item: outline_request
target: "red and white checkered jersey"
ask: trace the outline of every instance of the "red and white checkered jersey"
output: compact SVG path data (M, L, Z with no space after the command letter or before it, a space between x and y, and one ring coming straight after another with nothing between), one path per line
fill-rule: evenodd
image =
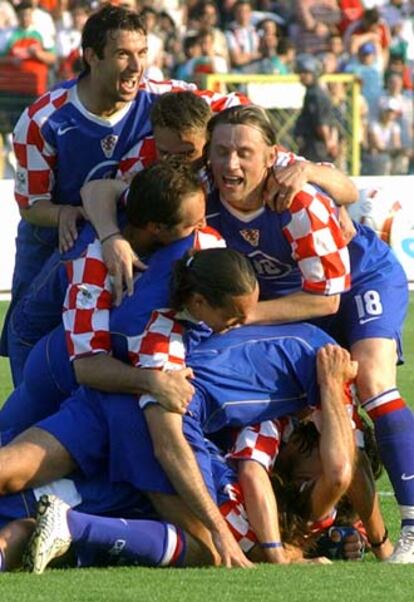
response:
M227 524L231 532L242 550L247 554L257 542L257 538L255 532L251 529L246 511L243 493L239 482L225 484L225 492L228 496L228 500L220 505L219 509Z
M297 262L302 275L302 289L307 292L328 295L338 294L350 289L351 284L349 252L336 213L335 207L331 199L318 191L312 185L305 185L301 191L296 195L290 208L291 220L282 230L292 249L292 256Z
M136 143L125 155L121 160L116 175L116 179L125 179L127 182L134 174L139 172L155 162L157 157L155 141L154 137L151 135Z
M143 147L139 141L149 135L150 124L143 133L138 132L132 143L126 141L132 132L112 129L104 139L98 119L89 118L91 131L86 133L77 125L81 114L87 114L77 97L75 80L64 83L36 100L21 116L14 130L14 147L17 163L15 183L15 198L21 208L30 207L39 200L52 200L59 203L74 204L79 203L79 191L84 182L94 178L107 177L107 172L115 173L118 164L120 177L130 174L146 165L155 158L154 145L147 140ZM176 80L161 82L153 82L145 79L139 88L153 94L160 94L171 91L192 90L203 98L215 112L234 105L249 102L244 96L236 93L224 95L207 91L198 91L194 85ZM56 198L52 198L57 180L57 162L67 160L65 148L65 139L72 145L76 143L79 147L79 158L80 164L77 169L76 186L66 185L65 177L59 184ZM95 172L92 163L96 152L101 153L101 146L108 159L105 171ZM68 112L72 110L71 117L66 116L64 121L60 122L59 110ZM60 187L68 189L67 198L63 198ZM82 169L82 163L88 164L85 174ZM105 167L100 156L100 169ZM62 169L74 168L65 164ZM71 142L71 136L76 134L76 138ZM80 139L84 143L80 149ZM121 145L123 150L116 151ZM75 176L72 171L72 181Z
M268 420L258 424L245 427L238 432L235 442L230 452L226 455L226 459L237 461L244 460L252 460L257 462L263 466L267 472L270 472L274 465L281 444L292 431L291 419L287 418L279 418L281 419Z
M109 353L111 349L109 318L109 312L112 306L112 293L111 278L102 257L101 243L97 239L87 247L81 257L66 263L66 269L69 282L63 309L63 318L69 355L71 360L84 356L102 352ZM194 239L193 246L196 250L225 246L225 240L212 228L207 226L194 232ZM137 365L141 347L142 336L128 337L129 356L132 364ZM147 349L147 340L143 349Z

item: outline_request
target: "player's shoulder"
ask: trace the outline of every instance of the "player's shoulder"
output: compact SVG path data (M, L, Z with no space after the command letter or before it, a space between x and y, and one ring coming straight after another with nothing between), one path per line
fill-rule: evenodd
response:
M157 95L166 93L167 92L176 92L189 90L190 91L196 91L197 87L195 84L179 80L172 79L159 81L153 80L144 77L139 86L140 92L146 92Z

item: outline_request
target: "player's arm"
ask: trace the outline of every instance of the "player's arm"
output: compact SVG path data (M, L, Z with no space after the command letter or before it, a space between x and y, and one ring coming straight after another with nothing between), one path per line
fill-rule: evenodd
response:
M314 163L289 154L295 158L295 162L289 161L288 165L278 165L277 162L271 171L266 185L265 198L267 204L278 212L282 212L290 207L295 197L306 184L310 183L314 184L326 192L334 201L338 205L347 205L358 201L358 189L348 176L330 164Z
M351 421L346 410L345 399L345 384L356 377L357 363L351 361L349 354L346 350L336 345L329 344L319 349L317 356L317 378L320 391L321 425L319 452L322 468L321 474L317 479L311 493L311 520L319 520L329 515L339 500L349 487L353 477L355 454L355 444Z
M388 534L381 511L379 500L375 485L375 481L370 462L367 455L364 450L358 450L358 455L353 479L347 492L347 496L351 503L353 508L360 518L365 528L368 539L372 546L372 551L378 560L383 560L390 556L393 550L392 544L388 536ZM351 547L351 542L346 542L345 546Z
M246 558L236 542L218 508L212 499L205 484L193 452L183 433L181 416L167 412L155 404L149 404L145 409L145 415L152 440L156 457L167 474L177 493L211 533L215 544L225 566L250 567L251 563Z
M127 184L121 180L113 180L103 179L89 182L82 187L81 192L82 203L87 216L93 225L102 244L102 252L105 263L112 278L113 296L114 305L119 305L122 299L123 283L125 283L128 295L133 295L133 267L143 270L147 267L138 258L128 241L121 235L117 220L117 204L122 194L126 192Z
M249 318L249 323L283 322L311 319L333 314L338 310L341 293L350 288L350 265L349 254L344 237L331 200L327 197L315 191L314 187L308 186L297 195L289 211L290 215L289 221L283 226L283 232L291 247L293 256L296 260L302 275L302 290L280 298L266 301L261 301Z
M52 192L55 181L53 167L58 159L55 148L44 139L40 126L26 111L19 120L14 131L13 145L17 163L15 181L15 199L19 206L21 217L28 222L37 226L58 228L59 236L59 246L61 251L66 251L72 246L77 237L76 222L85 217L82 208L69 205L57 205L52 202Z
M76 379L79 384L110 393L119 393L137 395L148 394L167 410L181 414L185 413L186 408L194 394L194 389L190 382L193 374L191 369L184 367L180 370L174 371L146 370L129 365L105 353L100 353L76 359L73 363Z
M259 463L253 460L238 461L238 477L243 493L248 519L250 526L255 533L258 541L261 546L267 562L276 563L287 563L288 559L282 544L279 523L276 499L272 488L269 476L265 468Z

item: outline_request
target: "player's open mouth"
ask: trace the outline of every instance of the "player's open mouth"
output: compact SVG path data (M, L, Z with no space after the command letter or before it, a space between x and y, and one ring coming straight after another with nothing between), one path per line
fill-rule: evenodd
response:
M242 177L232 176L223 176L223 182L226 187L234 187L238 186L242 184L244 180Z
M136 91L138 83L138 79L135 77L131 78L122 78L120 82L120 84L121 90L127 93L131 93Z

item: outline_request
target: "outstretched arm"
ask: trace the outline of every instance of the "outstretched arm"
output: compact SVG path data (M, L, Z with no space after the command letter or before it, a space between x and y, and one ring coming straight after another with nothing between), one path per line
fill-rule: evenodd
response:
M224 519L208 491L201 474L193 452L184 436L182 428L182 419L179 415L167 412L157 405L151 404L145 408L145 415L153 443L155 455L172 483L178 494L211 533L215 544L225 566L248 567L252 566L241 550L227 526Z

